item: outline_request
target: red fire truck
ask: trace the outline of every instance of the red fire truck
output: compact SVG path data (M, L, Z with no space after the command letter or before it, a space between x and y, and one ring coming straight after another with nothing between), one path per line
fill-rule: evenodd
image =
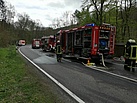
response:
M54 51L55 49L55 37L51 35L49 36L43 36L41 39L41 47L43 51Z
M39 48L40 48L41 44L41 40L39 39L33 39L32 42L32 49Z
M116 34L116 27L109 24L105 24L105 23L100 26L96 26L93 24L88 24L84 26L78 28L74 28L69 30L60 30L56 35L56 41L59 40L62 46L63 52L66 56L67 55L79 58L88 58L100 60L102 55L103 56L113 55L114 53L115 36Z

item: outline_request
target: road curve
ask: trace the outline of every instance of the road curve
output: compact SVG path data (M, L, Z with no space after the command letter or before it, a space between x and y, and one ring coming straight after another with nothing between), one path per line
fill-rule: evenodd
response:
M56 82L58 82L62 86L66 88L66 90L69 90L71 95L72 95L78 99L73 98L77 101L81 103L83 102L88 103L133 103L137 103L137 84L136 82L132 82L123 78L119 78L119 77L98 71L91 68L88 68L83 65L79 63L74 62L70 62L63 60L62 63L60 63L56 62L56 58L55 58L54 54L46 52L46 53L43 52L39 49L31 49L31 47L29 46L24 46L20 48L20 50L23 54L25 56L35 65L45 74L49 75L54 78Z

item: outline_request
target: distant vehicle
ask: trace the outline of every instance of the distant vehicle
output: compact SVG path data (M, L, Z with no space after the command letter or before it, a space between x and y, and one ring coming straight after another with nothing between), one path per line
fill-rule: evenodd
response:
M41 39L41 47L43 51L55 51L55 37L51 35L49 36L43 36Z
M19 40L18 42L18 46L25 46L26 45L26 41L24 40Z
M38 50L41 46L41 40L39 39L33 39L32 42L32 49L38 48Z

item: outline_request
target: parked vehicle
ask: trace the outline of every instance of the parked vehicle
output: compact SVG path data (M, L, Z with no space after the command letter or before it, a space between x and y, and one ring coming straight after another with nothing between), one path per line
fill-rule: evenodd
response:
M41 46L41 40L39 39L33 39L32 42L32 48L34 49L42 47Z
M26 45L26 41L24 40L19 40L17 45L20 46L25 46Z
M69 56L79 58L88 58L92 59L101 60L102 56L104 56L113 55L114 53L115 36L116 34L116 27L109 24L105 24L105 23L100 26L96 26L93 24L88 24L84 26L76 28L74 28L67 30L61 30L55 35L56 39L57 42L59 39L63 50L63 54L67 55L67 57Z
M41 47L43 51L55 51L55 37L51 35L49 36L43 36L41 39Z

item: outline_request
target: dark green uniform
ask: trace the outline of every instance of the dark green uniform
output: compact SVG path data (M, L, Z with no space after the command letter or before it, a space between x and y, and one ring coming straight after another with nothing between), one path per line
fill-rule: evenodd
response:
M61 62L62 54L62 48L60 44L57 44L56 47L56 53L58 63L60 60Z
M126 44L125 47L125 51L124 55L125 59L124 69L127 70L131 71L129 70L132 69L133 73L135 71L137 56L137 45L135 41L136 40L129 39Z

